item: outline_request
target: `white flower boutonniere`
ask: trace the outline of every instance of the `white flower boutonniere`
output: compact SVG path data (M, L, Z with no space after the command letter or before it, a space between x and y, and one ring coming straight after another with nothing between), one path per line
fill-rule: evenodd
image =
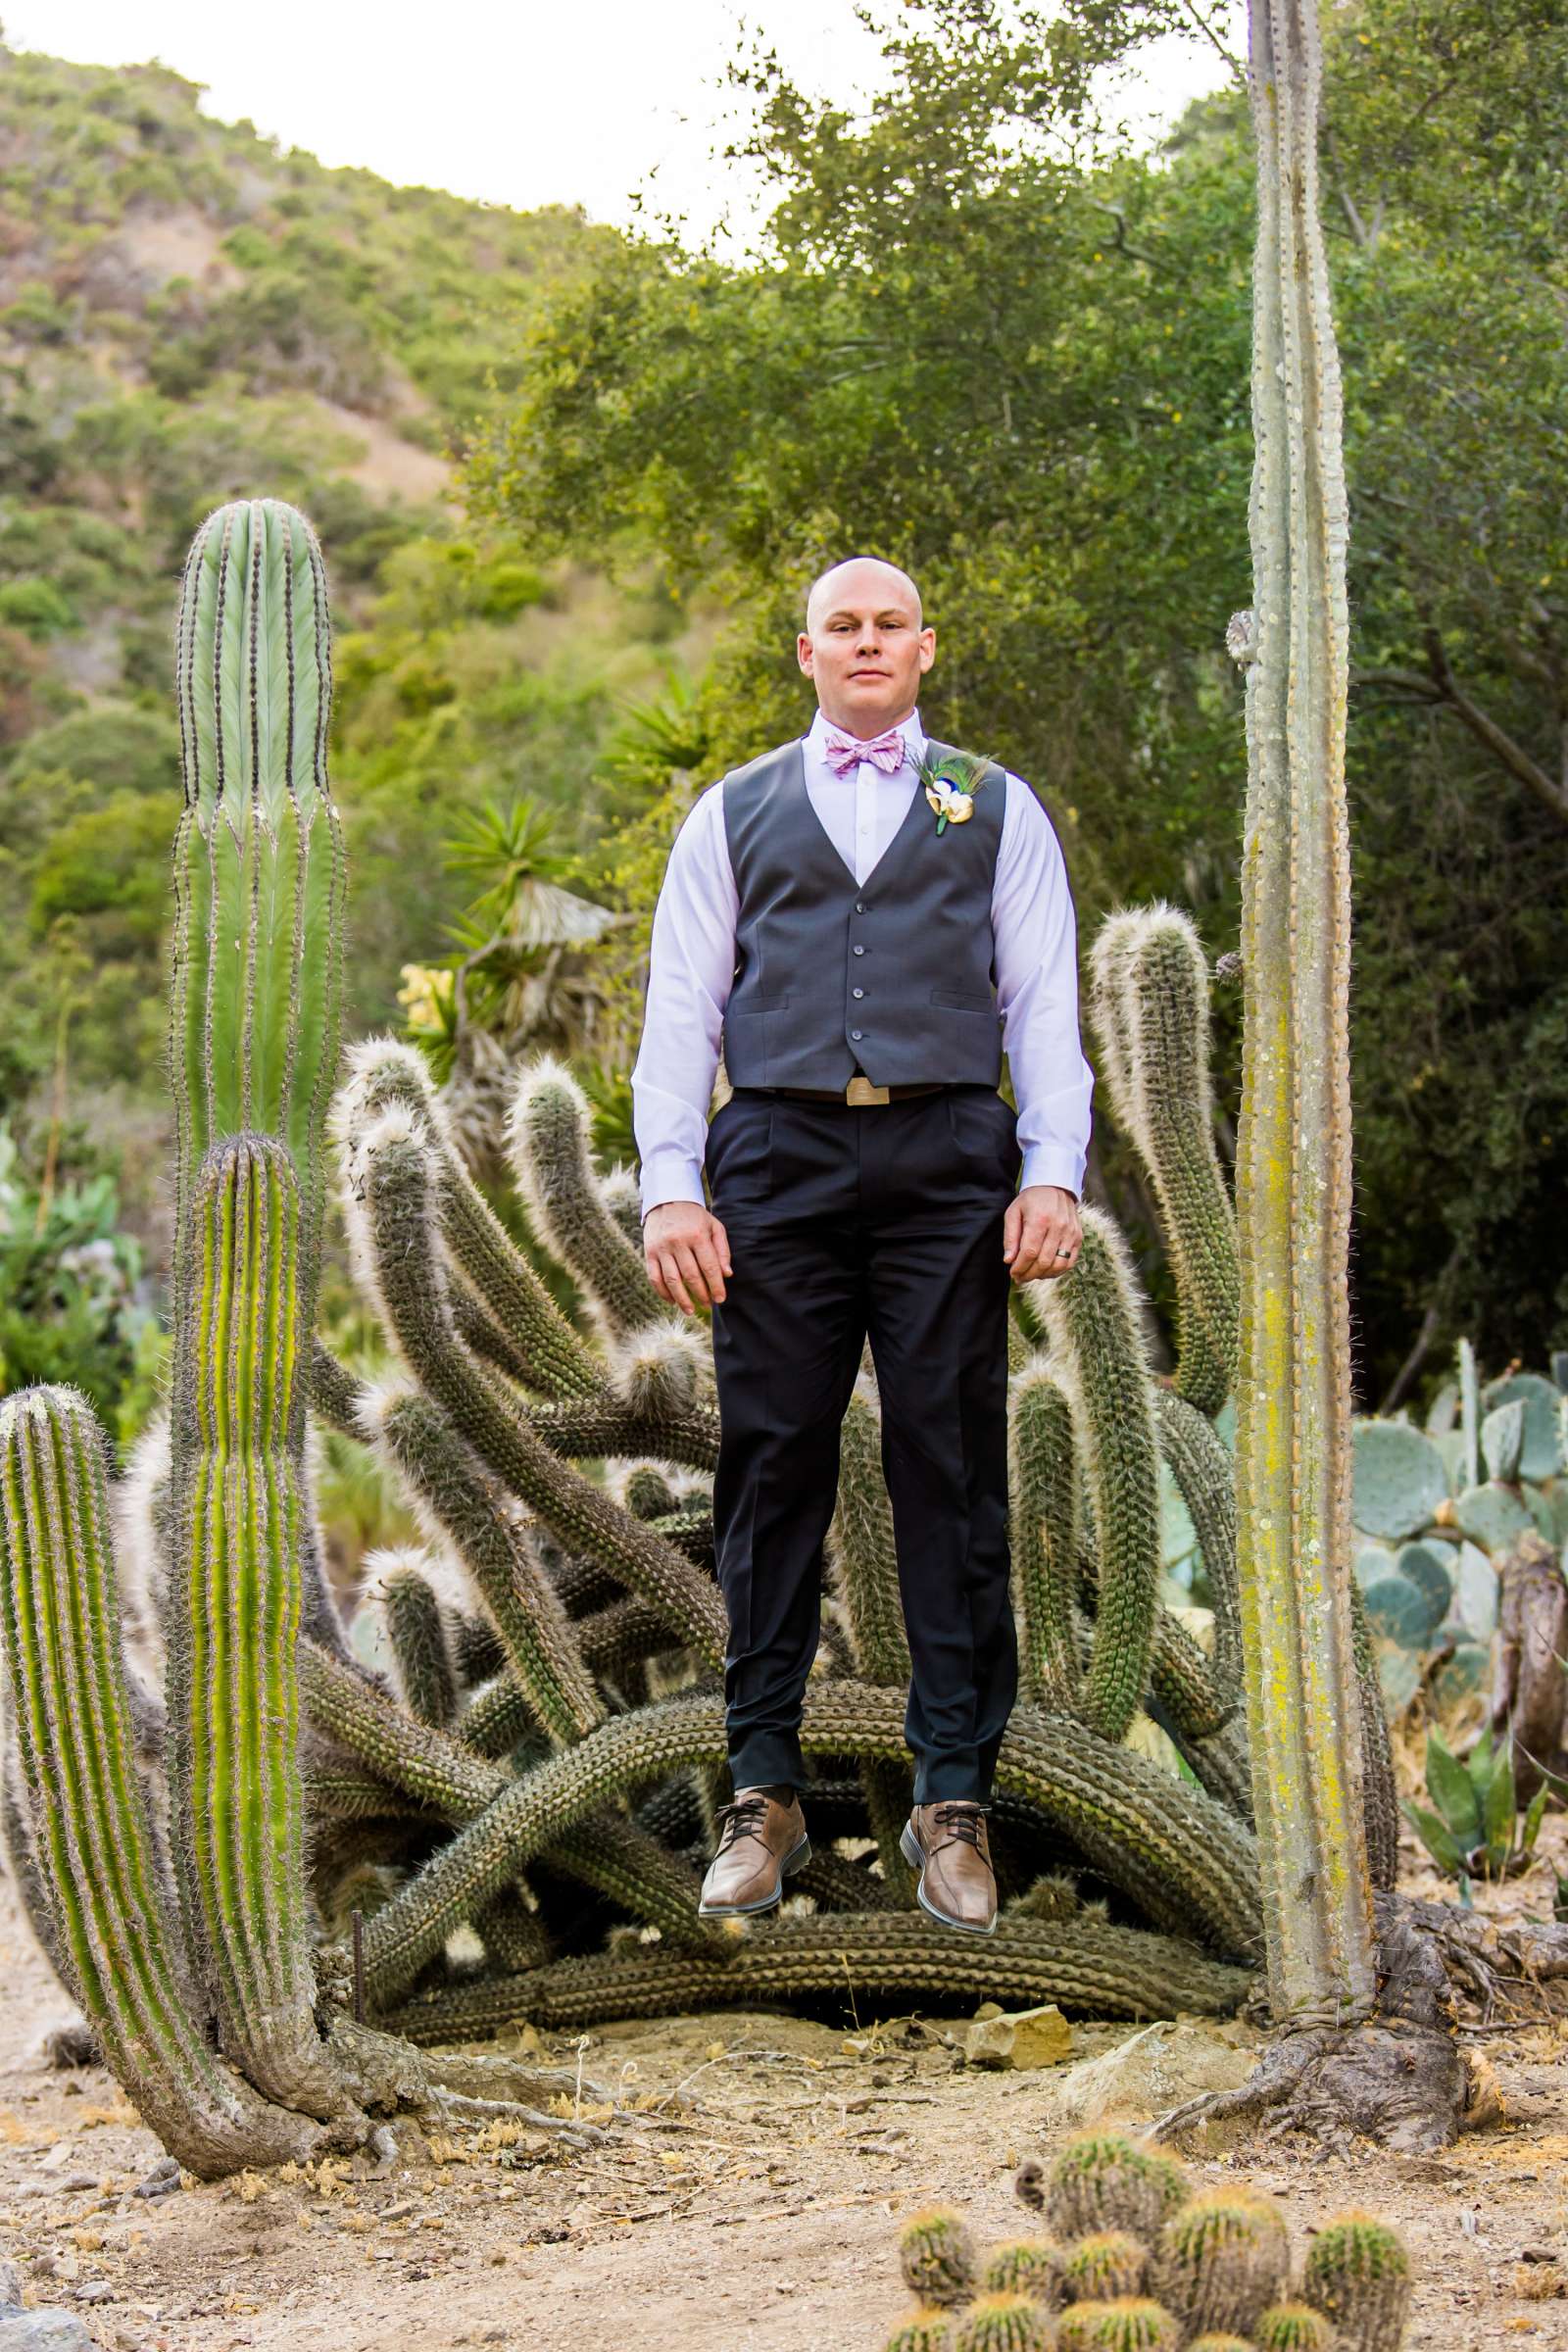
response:
M952 753L932 765L921 761L916 765L928 803L937 815L936 833L940 836L949 824L965 822L972 813L974 796L983 785L990 759L963 753Z

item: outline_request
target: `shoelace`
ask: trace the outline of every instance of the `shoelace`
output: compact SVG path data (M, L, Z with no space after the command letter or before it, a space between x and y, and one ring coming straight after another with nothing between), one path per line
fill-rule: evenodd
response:
M764 1796L755 1796L732 1801L719 1809L718 1819L722 1824L718 1849L721 1853L743 1837L760 1835L769 1800Z
M965 1842L980 1851L986 1808L979 1803L955 1800L933 1808L933 1818L938 1828L949 1833L944 1842Z

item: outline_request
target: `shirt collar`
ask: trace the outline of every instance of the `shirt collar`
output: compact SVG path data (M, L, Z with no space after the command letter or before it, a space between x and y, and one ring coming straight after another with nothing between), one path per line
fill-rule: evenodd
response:
M917 764L924 755L926 740L917 706L899 725L899 732L904 736L910 760ZM828 722L819 707L804 741L814 756L825 765L823 749Z

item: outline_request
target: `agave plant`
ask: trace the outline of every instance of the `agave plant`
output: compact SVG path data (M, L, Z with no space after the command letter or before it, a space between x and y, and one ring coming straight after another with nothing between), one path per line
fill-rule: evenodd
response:
M1511 1747L1506 1740L1494 1743L1490 1729L1483 1731L1464 1761L1454 1756L1434 1727L1427 1738L1426 1786L1431 1807L1405 1800L1402 1808L1438 1866L1457 1882L1466 1900L1472 1879L1498 1880L1526 1868L1532 1858L1551 1785L1544 1780L1522 1818L1518 1813Z

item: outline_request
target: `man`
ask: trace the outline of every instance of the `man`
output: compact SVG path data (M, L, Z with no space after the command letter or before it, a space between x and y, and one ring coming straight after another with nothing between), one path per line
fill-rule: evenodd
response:
M1017 1681L1005 1514L1008 1282L1058 1279L1075 1265L1093 1078L1078 1042L1074 906L1054 828L1022 780L991 764L942 826L914 764L930 755L915 698L936 650L913 580L889 563L857 556L813 582L796 651L820 706L809 732L735 769L700 795L674 841L654 920L645 1029L632 1078L647 1269L660 1295L688 1313L711 1306L721 1434L713 1499L717 1572L728 1611L725 1722L734 1793L700 1901L704 1917L749 1914L778 1903L783 1878L808 1858L798 1726L819 1631L822 1544L835 1505L841 1425L869 1336L912 1674L905 1732L915 1759L914 1809L901 1840L927 1913L957 1929L990 1934L997 1912L985 1809ZM732 1094L704 1132L721 1042ZM1004 1043L1019 1107L1015 1115L997 1090Z

